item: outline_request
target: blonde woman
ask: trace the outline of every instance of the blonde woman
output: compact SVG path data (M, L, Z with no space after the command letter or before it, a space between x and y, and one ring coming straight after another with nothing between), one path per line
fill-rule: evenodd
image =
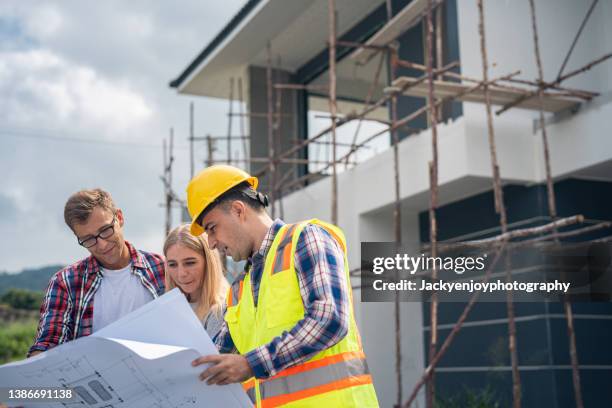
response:
M182 291L207 332L213 340L222 327L225 307L224 299L228 288L228 284L223 274L218 252L209 248L205 234L198 236L191 235L189 224L184 224L171 231L166 239L163 250L166 258L166 291L177 287Z

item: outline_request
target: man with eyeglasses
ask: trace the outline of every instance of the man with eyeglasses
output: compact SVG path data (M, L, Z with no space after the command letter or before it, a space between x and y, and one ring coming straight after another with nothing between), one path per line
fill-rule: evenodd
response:
M116 207L109 193L100 189L78 191L69 198L64 208L64 219L75 235L78 243L89 251L91 255L57 272L51 279L41 306L39 324L36 339L27 356L33 356L60 344L95 332L164 293L164 262L162 256L135 249L131 244L124 240L123 233L124 217L122 211Z

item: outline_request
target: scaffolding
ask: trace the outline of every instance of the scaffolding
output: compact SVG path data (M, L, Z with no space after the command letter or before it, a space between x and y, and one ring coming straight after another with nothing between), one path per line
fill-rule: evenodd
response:
M368 148L367 144L383 135L390 135L393 154L394 191L393 218L395 243L402 243L398 130L416 132L407 125L419 117L426 116L431 135L432 157L428 164L430 189L429 208L429 242L426 246L434 258L440 249L465 246L494 251L495 255L482 280L486 282L497 264L502 261L508 280L512 269L510 258L504 253L507 249L544 241L554 241L612 227L611 222L600 222L560 233L560 228L584 224L585 218L579 214L559 219L556 207L554 185L552 176L545 113L567 111L598 96L597 92L569 88L562 85L565 81L611 58L610 52L568 73L564 73L567 62L598 1L592 2L574 38L556 78L551 81L544 81L534 0L529 0L535 63L539 77L534 81L518 78L520 70L490 79L487 50L483 0L477 0L482 78L473 78L451 71L460 66L458 60L443 65L442 8L445 2L441 0L414 0L393 16L390 0L386 0L387 23L364 43L337 40L337 12L334 0L328 0L328 20L329 80L326 85L282 83L274 79L272 43L267 44L266 84L267 88L267 111L245 113L241 78L237 79L240 112L234 112L234 78L230 79L228 133L223 136L195 137L193 129L193 104L190 109L191 176L194 172L194 141L206 141L208 154L207 165L222 161L249 169L254 176L268 176L272 217L279 210L282 218L282 198L287 192L305 187L310 179L321 177L327 170L331 179L331 222L338 223L338 165L343 164L346 168L359 162L350 159L358 150ZM486 239L457 243L439 242L437 222L439 167L437 127L442 118L442 107L453 101L484 103L485 109L495 211L498 215L500 233ZM496 146L494 115L500 115L515 107L539 112L538 126L541 131L549 216L550 222L540 226L512 228L508 223ZM430 305L430 341L427 349L428 365L406 399L403 394L400 299L397 294L394 303L395 346L396 407L412 407L422 387L426 386L426 406L433 407L435 403L435 368L461 329L481 292L476 292L467 303L459 318L442 343L438 341L438 298L434 291ZM327 92L330 126L303 140L293 139L291 148L280 151L283 92L303 91ZM379 61L361 111L342 115L338 113L337 100L336 59L338 46L355 49L349 57L362 64L378 56ZM400 59L395 39L410 28L422 22L426 28L425 65ZM522 396L520 372L518 367L517 334L512 291L508 291L506 302L508 325L508 345L512 370L512 395L514 407L520 407ZM250 157L247 146L251 137L245 134L245 117L267 118L267 157ZM569 350L576 407L583 406L571 302L565 299L563 303L569 341ZM387 127L356 143L362 123L370 113L381 107L389 108L391 120L383 123ZM397 114L397 100L402 94L426 98L424 106L401 118ZM327 161L302 159L295 156L308 146L317 144L331 147L331 159ZM299 177L293 172L279 173L279 164L321 164L322 168ZM351 144L337 142L337 129L355 120L357 127ZM385 61L388 65L390 79L383 96L375 100L373 96ZM243 159L233 157L231 149L233 139L243 143ZM225 141L227 156L223 159L214 157L216 142ZM401 67L419 71L423 74L415 77L397 76L396 71ZM232 121L235 116L240 119L240 135L232 135ZM338 156L338 146L351 147L346 154ZM436 267L429 271L433 280L437 279ZM359 273L357 269L350 272L353 277ZM494 113L492 105L501 105ZM330 141L321 140L329 135Z

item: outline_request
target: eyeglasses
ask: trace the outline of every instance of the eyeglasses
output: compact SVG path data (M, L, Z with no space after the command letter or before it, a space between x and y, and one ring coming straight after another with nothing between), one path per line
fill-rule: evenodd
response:
M78 244L86 248L90 248L97 244L98 238L106 239L110 238L114 233L114 226L116 219L116 215L114 215L112 223L102 227L97 235L86 238L82 240L78 238Z

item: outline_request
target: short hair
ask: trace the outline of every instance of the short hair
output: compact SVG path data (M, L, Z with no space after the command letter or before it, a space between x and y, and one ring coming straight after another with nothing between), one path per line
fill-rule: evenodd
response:
M86 222L95 208L99 207L114 214L116 211L116 207L110 194L102 189L97 188L78 191L70 196L65 205L64 212L64 219L67 225L72 229L75 224L82 224Z
M268 197L264 194L255 190L249 183L248 181L244 181L225 192L204 209L197 219L197 223L201 225L203 220L207 214L215 208L219 206L223 207L226 211L229 207L229 203L233 201L240 201L254 210L261 213L269 204Z

